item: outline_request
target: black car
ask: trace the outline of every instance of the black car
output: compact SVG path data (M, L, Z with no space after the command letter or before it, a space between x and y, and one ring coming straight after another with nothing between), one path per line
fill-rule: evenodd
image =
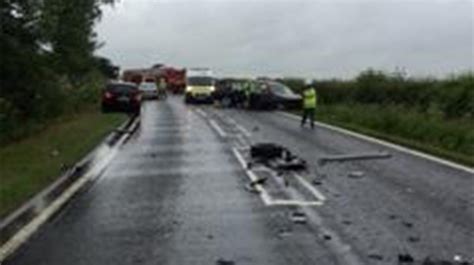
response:
M118 82L112 82L107 84L103 90L101 103L102 111L105 112L124 112L134 114L139 114L141 105L141 94L138 86L132 83Z
M249 108L254 109L264 109L268 110L275 109L295 109L300 108L302 103L302 99L300 95L295 94L291 89L281 83L269 80L260 80L256 82L254 92L250 95L249 104Z

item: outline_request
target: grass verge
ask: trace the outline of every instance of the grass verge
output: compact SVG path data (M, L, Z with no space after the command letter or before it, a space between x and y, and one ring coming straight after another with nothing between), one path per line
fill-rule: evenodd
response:
M469 166L474 166L474 125L469 120L446 120L394 106L366 105L326 105L324 106L319 106L316 113L316 119L319 121L354 131L422 151L424 152Z
M60 176L63 165L72 165L84 156L105 137L108 133L126 120L126 116L122 114L104 114L90 109L73 116L60 118L49 126L35 135L0 148L0 217L4 216L23 203Z

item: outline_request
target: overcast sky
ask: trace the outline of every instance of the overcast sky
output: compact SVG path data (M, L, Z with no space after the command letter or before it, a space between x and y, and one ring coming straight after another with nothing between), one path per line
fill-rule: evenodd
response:
M160 62L171 65L188 67L199 66L211 67L219 75L259 76L350 77L369 67L390 71L398 67L405 68L410 75L423 76L429 75L440 76L473 68L474 58L473 0L360 0L276 1L264 0L256 1L232 0L210 1L188 0L122 0L113 7L104 8L104 15L97 27L99 38L106 45L97 52L110 58L123 68L147 67Z

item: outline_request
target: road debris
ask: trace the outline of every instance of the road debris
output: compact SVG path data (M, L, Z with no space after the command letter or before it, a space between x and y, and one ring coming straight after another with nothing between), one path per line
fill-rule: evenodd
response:
M382 261L384 259L382 255L378 254L370 254L369 253L368 258L375 260Z
M216 265L235 265L235 262L231 260L228 260L220 258L216 261Z
M343 222L342 220L342 224L347 225L352 225L352 221L348 220L344 220Z
M300 158L293 154L286 148L280 145L272 143L259 143L251 146L250 151L250 156L252 161L248 163L249 169L256 163L258 163L273 169L280 175L286 172L290 172L307 171L307 165L306 161Z
M413 223L405 221L402 222L403 226L405 226L407 228L413 228L414 224L413 226Z
M305 214L305 213L297 211L291 214L291 219L293 223L298 224L303 224L307 223L307 218Z
M413 257L409 254L399 254L398 256L398 260L399 264L413 263L415 261Z
M323 239L327 241L331 240L332 238L332 236L328 234L324 234L326 235L323 235Z
M321 167L328 163L333 162L341 162L354 161L365 160L386 159L390 158L393 156L389 153L385 152L382 152L378 153L370 153L352 154L338 155L330 156L319 158L318 163Z
M360 171L353 171L348 173L348 177L354 179L359 179L364 177L364 172Z
M415 236L409 236L407 240L408 240L408 242L412 243L416 243L420 241L420 238Z

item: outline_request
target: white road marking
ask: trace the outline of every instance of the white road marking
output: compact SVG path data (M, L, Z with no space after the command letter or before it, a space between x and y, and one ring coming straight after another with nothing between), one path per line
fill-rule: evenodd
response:
M315 196L319 200L317 201L295 200L282 200L278 199L276 200L272 199L268 192L264 189L262 185L258 184L254 186L259 193L262 200L266 206L319 206L323 205L323 204L326 199L319 191L315 190L310 190ZM232 148L233 153L243 168L246 174L251 181L257 181L258 177L251 170L247 169L247 164L244 158L240 152L236 148Z
M308 182L306 179L301 176L297 174L294 174L294 177L306 188L320 201L323 202L327 199L326 198L322 193L309 183Z
M123 136L114 148L110 150L109 154L92 167L89 172L73 184L45 209L37 216L5 243L0 247L0 263L13 253L33 235L54 213L61 209L62 206L70 200L75 193L89 181L97 177L106 167L112 160L118 152L119 148L118 148L125 140L126 136Z
M472 174L474 174L474 168L472 168L453 162L418 151L413 150L402 146L391 143L385 141L361 134L331 125L319 122L315 122L317 126L318 126L344 134L348 135L370 142L385 146L401 152L420 157L430 161L434 162ZM277 112L281 115L294 120L300 120L300 117L294 114L283 112Z
M248 130L237 122L232 117L228 116L227 117L228 121L229 121L236 126L237 129L244 135L248 138L250 138L252 135Z
M194 110L203 117L206 118L208 117L207 113L202 110L203 109L197 108Z
M247 169L247 164L245 160L241 154L234 148L232 148L233 153L245 171L246 175L248 176L251 181L256 181L259 179L258 178L251 170ZM258 185L255 185L255 189L259 192L260 197L266 206L271 205L272 200L271 200L270 196L266 190L260 184L256 184Z
M216 121L212 119L210 119L209 122L211 126L212 127L213 127L222 138L226 138L227 136L227 135L222 128L218 125Z

